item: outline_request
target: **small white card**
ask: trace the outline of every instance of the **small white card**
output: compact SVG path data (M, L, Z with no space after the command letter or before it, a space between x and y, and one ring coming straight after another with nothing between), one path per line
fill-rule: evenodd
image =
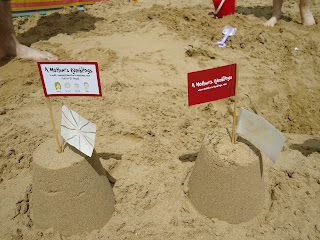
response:
M99 74L97 62L38 62L38 65L43 85L44 93L46 97L55 96L102 96Z

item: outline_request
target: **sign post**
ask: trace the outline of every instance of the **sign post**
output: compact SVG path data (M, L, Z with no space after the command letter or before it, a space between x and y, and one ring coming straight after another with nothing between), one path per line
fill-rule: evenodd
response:
M53 128L54 133L58 147L58 153L61 153L61 146L59 140L58 134L56 129L53 115L52 108L51 104L50 99L51 98L47 97L47 102L49 109L52 122Z
M236 98L237 72L237 65L235 64L228 65L200 71L188 73L188 94L189 106L203 103L217 100L230 97L235 96L234 106L233 123L232 144L235 140L236 110Z
M58 152L61 153L61 147L59 142L59 138L55 126L51 103L49 98L53 96L102 96L99 74L97 62L38 62L38 66L43 86L45 97L47 98L47 102L49 109L53 127L54 134L58 145Z
M235 88L234 105L233 122L232 139L232 144L236 143L235 142L235 136L236 120L236 115L237 99L237 95L238 79L238 66L236 66L236 73L235 84Z

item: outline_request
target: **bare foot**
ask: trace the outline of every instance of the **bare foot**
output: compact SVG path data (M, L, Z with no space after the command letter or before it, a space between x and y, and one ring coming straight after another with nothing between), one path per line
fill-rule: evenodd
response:
M269 19L269 20L264 23L264 26L268 27L272 27L275 26L276 22L277 24L277 18L274 16Z
M58 57L48 52L35 49L19 44L18 44L16 48L16 56L22 58L28 59L32 59L36 61L46 60L51 61L57 61L58 59Z
M301 13L302 24L306 26L310 26L315 24L315 21L313 16L310 10L309 9L305 10L301 9L300 13Z

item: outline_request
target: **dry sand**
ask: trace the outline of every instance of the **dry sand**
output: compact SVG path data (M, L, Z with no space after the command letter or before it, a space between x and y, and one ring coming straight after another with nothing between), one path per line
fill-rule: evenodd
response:
M259 150L249 143L239 138L237 144L232 144L227 129L215 128L205 136L202 145L198 154L188 182L189 192L189 198L199 212L210 218L217 218L226 222L235 224L249 221L258 215L264 206L265 193L263 171L263 161Z
M97 125L96 150L104 167L116 180L113 189L115 196L115 212L107 224L101 229L85 234L65 238L53 229L42 231L35 228L32 217L32 156L36 148L47 139L53 137L51 120L44 96L37 66L33 60L9 59L0 60L0 239L205 239L320 239L320 104L320 40L319 25L305 27L301 25L297 0L284 0L284 18L273 28L266 28L261 25L272 15L271 1L257 0L237 0L235 15L216 20L210 13L213 9L211 0L174 1L164 0L141 0L137 3L113 0L86 7L84 12L66 10L43 17L37 16L13 20L19 40L24 44L54 53L63 61L97 61L100 69L103 97L57 97L52 99L57 125L61 116L61 102L66 103L72 109ZM239 109L243 107L262 116L280 130L288 139L276 165L264 156L265 203L263 209L257 217L245 223L231 224L214 218L210 219L198 213L188 198L188 179L206 132L216 128L232 128L233 98L187 107L187 73L228 64L239 62ZM236 35L228 39L226 48L219 48L213 43L222 39L222 28L227 25L239 28ZM320 0L311 0L311 8L317 21L320 14Z
M95 229L99 229L107 224L114 211L114 195L105 170L100 162L100 158L95 151L90 158L85 155L67 143L63 153L58 153L55 138L50 138L37 148L33 156L33 162L32 166L33 170L32 193L33 193L32 202L33 209L32 214L32 218L36 228L44 230L52 227L60 233L66 236L74 235L79 233L90 232Z

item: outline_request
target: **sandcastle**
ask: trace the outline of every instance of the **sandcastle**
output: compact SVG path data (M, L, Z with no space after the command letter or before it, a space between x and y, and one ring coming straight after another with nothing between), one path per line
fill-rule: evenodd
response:
M63 235L68 236L101 228L106 224L112 215L114 210L114 195L105 170L102 166L98 154L94 151L91 159L73 147L67 144L63 153L58 153L54 139L49 139L37 148L33 157L33 219L36 227L42 229L53 228Z
M232 145L230 138L226 129L216 129L214 132L208 133L205 137L189 180L189 193L191 201L199 212L210 218L217 218L234 224L247 221L255 217L262 210L264 203L264 190L263 167L260 152L254 147L239 141Z

